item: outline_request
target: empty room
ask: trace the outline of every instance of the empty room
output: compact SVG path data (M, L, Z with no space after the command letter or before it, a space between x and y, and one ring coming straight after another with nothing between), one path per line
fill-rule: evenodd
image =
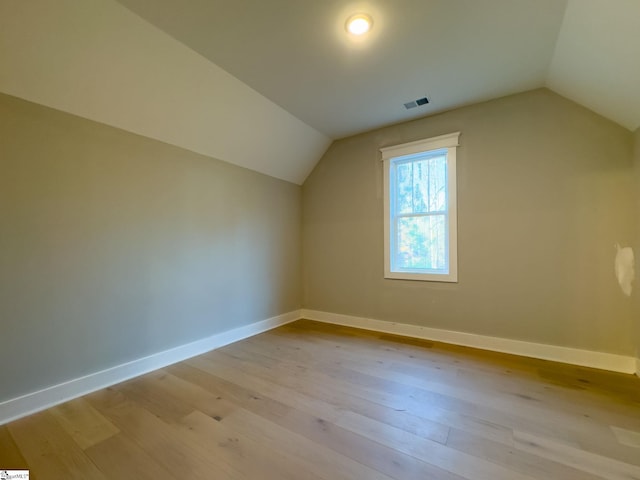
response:
M640 285L635 277L640 241L640 0L0 0L0 479L419 480L640 480Z

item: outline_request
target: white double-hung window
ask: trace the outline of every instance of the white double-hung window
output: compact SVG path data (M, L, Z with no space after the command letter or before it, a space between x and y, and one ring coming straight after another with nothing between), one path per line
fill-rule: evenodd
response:
M385 278L449 282L457 282L457 228L456 205L456 149L460 132L381 149L384 166L384 217L385 233L384 246Z

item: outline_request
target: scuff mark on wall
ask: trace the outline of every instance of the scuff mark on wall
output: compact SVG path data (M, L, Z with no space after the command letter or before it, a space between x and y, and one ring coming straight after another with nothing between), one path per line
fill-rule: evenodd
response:
M619 284L623 292L626 296L630 296L632 292L632 283L635 278L634 253L631 247L627 247L621 248L619 244L615 244L616 252L615 260L614 264L615 272Z

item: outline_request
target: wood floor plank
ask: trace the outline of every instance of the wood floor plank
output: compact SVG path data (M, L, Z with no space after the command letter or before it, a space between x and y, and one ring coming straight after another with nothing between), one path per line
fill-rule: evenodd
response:
M365 478L373 480L386 480L393 478L374 469L316 443L301 435L294 433L256 414L242 414L238 412L234 412L222 420L232 429L258 441L268 444L274 444L284 451L312 465L313 471L327 479L344 479ZM326 471L327 465L331 465L331 472Z
M446 410L430 404L428 409L421 409L417 417L414 411L410 413L406 410L390 408L364 400L358 400L353 409L363 415L374 418L417 435L436 440L443 430L445 426L458 428L480 434L489 439L510 443L512 439L512 432L510 428L468 415L461 414L455 411ZM250 342L243 342L242 346L238 345L245 352ZM286 363L294 360L287 356L288 360L280 359L277 361ZM275 367L262 359L262 363L270 368ZM302 392L307 390L298 387L297 391ZM248 349L260 348L260 344ZM336 397L332 397L329 401L335 401ZM232 350L237 353L238 349Z
M348 416L339 416L335 423L367 438L374 439L384 445L391 446L395 449L412 456L441 469L465 478L484 479L524 479L531 478L506 469L500 466L460 452L455 452L435 442L412 435L405 431L365 417L361 417L356 421L348 422ZM214 373L226 376L228 380L240 377L242 371L225 370L223 357L217 354L213 355L209 354L207 358L193 359L188 362L209 369ZM244 379L238 380L256 384L260 383L258 378L245 375ZM283 390L280 397L285 400L295 395L294 390L288 391ZM274 383L269 389L269 394L277 395L277 388ZM265 385L261 387L266 390L269 386Z
M611 428L620 444L640 449L640 432L630 430L613 426ZM638 453L640 457L640 450Z
M352 368L351 353L333 355L338 359L340 373L336 373L336 369L328 369L321 365L315 365L313 370L339 377L358 387L360 394L355 387L353 393L387 405L394 406L388 392L404 392L405 398L451 410L452 405L456 412L463 412L470 418L477 418L486 424L499 425L498 419L503 419L521 429L529 430L545 435L550 435L564 441L572 441L577 444L580 438L589 438L602 439L612 435L606 424L599 424L574 406L572 410L557 408L558 401L552 403L551 408L534 398L517 390L506 392L501 396L495 391L491 394L459 387L452 381L453 385L416 378L415 380L394 372L392 377L375 371L385 372L380 366L361 367L359 371ZM558 427L568 423L580 428L574 432ZM269 367L285 367L287 359ZM518 412L517 418L505 415L505 412ZM609 422L615 418L603 412ZM236 357L243 359L242 353L235 352ZM290 367L292 375L296 375L295 368ZM383 392L383 396L377 396L376 390ZM570 407L573 402L566 402ZM619 422L622 417L616 416ZM310 348L311 352L318 352ZM477 411L472 412L469 407ZM418 408L414 406L407 409Z
M412 398L411 393L404 395L382 390L375 390L351 383L350 378L329 378L324 371L300 372L294 367L284 365L285 373L280 371L273 365L267 366L247 363L236 359L231 361L223 357L227 352L213 352L208 358L200 361L210 361L217 366L223 364L237 371L265 377L265 388L278 384L303 393L313 398L323 398L330 403L353 405L356 410L384 410L398 413L411 412L412 415L420 417L425 421L438 420L444 417L448 417L456 422L469 424L474 422L473 416L478 410L477 405L455 398L432 394L430 398L419 400ZM475 422L476 428L501 437L510 439L511 431L505 428L501 429L497 422L493 423L485 418ZM486 416L499 417L501 412L488 408Z
M148 411L168 422L176 422L193 411L191 407L170 397L165 397L151 386L154 380L162 372L151 372L132 381L130 381L114 386L114 389L122 393L128 398Z
M83 450L102 441L118 433L120 431L92 407L83 399L79 399L73 400L52 408L50 412L56 419L63 428L75 441Z
M88 401L152 458L177 478L203 479L209 479L216 475L221 478L239 480L245 477L227 464L219 461L197 441L166 423L160 418L130 400L120 393L112 389L106 389L88 396Z
M262 441L272 438L273 430L277 430L281 433L278 441L279 446L289 445L289 452L300 458L300 442L311 444L315 441L333 451L324 450L324 456L333 456L333 463L344 465L345 471L350 471L359 463L363 464L357 468L367 468L362 474L370 478L372 470L365 466L374 462L379 468L369 465L373 469L389 474L389 470L380 465L379 460L389 455L380 455L380 446L366 448L367 441L360 439L352 444L351 449L359 449L358 442L364 444L359 453L338 447L335 436L328 442L317 442L317 438L313 439L309 437L309 431L302 427L309 424L319 425L321 430L331 425L329 421L297 410L267 397L261 393L259 397L250 391L230 382L216 380L214 376L209 376L209 382L202 379L203 372L199 376L193 371L198 369L191 368L192 374L185 372L185 367L172 366L168 369L179 375L194 379L200 384L212 383L215 394L236 399L245 408L254 414L249 415L234 411L233 414L219 417L220 422L227 425L233 421L236 428L240 425L248 435L257 435L261 430L260 426L265 427L265 421L273 423L267 424L269 428L262 428ZM406 476L409 467L416 473L416 478L424 478L425 473L431 471L439 475L432 478L454 479L442 472L427 465L419 465L412 461L401 463L403 456L396 453L391 463L395 462L396 466L403 468ZM245 424L237 424L237 418L253 420L255 424L251 427ZM297 441L285 440L287 430L294 435ZM327 405L322 411L333 417L334 411ZM340 427L335 431L344 433ZM205 368L211 366L204 363ZM231 375L230 379L238 378ZM291 400L286 395L284 399ZM315 457L312 464L316 464ZM410 467L406 463L412 463ZM337 474L333 472L331 476Z
M404 480L430 478L436 480L461 480L459 476L450 473L369 439L360 436L338 425L343 423L341 414L350 412L335 409L319 401L299 402L300 396L286 391L282 398L297 406L304 405L316 413L323 412L324 418L288 406L261 393L259 394L190 366L182 364L169 367L168 370L183 378L210 389L215 393L217 399L230 398L246 409L306 438L392 477ZM226 420L223 416L218 418L223 424Z
M630 397L618 392L612 399L602 395L602 390L591 391L585 385L579 390L568 388L562 390L555 385L551 386L535 378L509 375L505 377L504 372L490 372L484 369L471 375L469 369L458 369L466 372L462 378L467 386L460 388L459 379L450 379L443 390L441 377L436 383L423 379L430 377L432 371L426 371L423 376L415 374L416 380L409 379L399 371L391 372L396 381L455 397L473 398L478 409L473 419L491 424L490 419L496 421L495 408L481 409L482 405L491 404L500 408L499 418L509 425L578 446L598 454L609 456L624 462L640 465L640 455L629 449L612 447L613 435L609 424L623 425L630 427L640 424L639 405ZM337 356L339 362L347 371L353 368L352 349L347 354ZM616 382L621 381L626 384L637 385L637 378L612 374ZM578 369L580 377L602 377L601 373L595 373L588 369ZM386 369L370 367L362 372L371 375L385 375ZM506 412L518 412L519 418L513 418ZM413 366L413 373L418 372L421 367ZM479 402L473 391L485 400ZM503 442L505 438L493 438ZM547 367L547 362L539 362ZM360 361L360 366L367 363ZM623 391L629 390L627 385Z
M337 475L344 479L357 474L369 478L389 478L378 471L348 457L343 456L344 452L331 451L320 444L316 445L311 456L306 450L305 446L309 447L315 443L305 436L303 432L295 428L287 429L283 420L293 408L275 400L268 398L270 393L278 392L277 386L273 391L262 387L260 394L255 394L248 390L243 394L244 389L233 382L237 381L249 388L253 385L261 386L259 381L247 383L232 374L227 377L227 382L216 380L214 376L209 377L214 384L214 392L220 395L229 396L238 400L245 410L244 413L235 411L230 415L222 416L219 421L251 437L256 436L262 441L268 444L275 442L288 453L309 463L312 469L319 469L318 456L324 457L326 461L335 465L337 469L329 475ZM189 363L193 362L208 369L212 366L203 359L192 359ZM333 416L333 410L327 405L322 411ZM224 369L214 368L214 373L221 373ZM292 400L288 395L279 399ZM320 468L318 475L325 475ZM200 378L199 383L205 383Z
M0 469L13 470L21 470L28 469L28 464L12 437L6 426L0 426Z
M120 433L84 450L88 456L108 478L117 479L158 480L171 480L177 478L154 460L139 446L124 434Z
M521 376L505 378L505 372L493 372L470 370L460 365L446 370L422 365L411 365L394 361L390 364L385 364L380 355L374 355L369 351L359 351L355 349L335 353L331 362L347 369L393 381L401 384L466 398L472 398L476 401L483 399L485 405L496 405L496 401L502 402L507 408L514 404L533 410L530 416L537 417L539 413L538 407L543 406L545 401L554 401L554 394L560 395L559 391L541 383L536 377L525 378ZM607 401L608 410L588 411L581 410L587 397L583 395L580 410L576 412L576 406L571 404L570 399L566 399L566 388L562 395L554 405L554 409L573 416L596 413L607 416L606 421L613 421L611 410L611 399ZM305 351L309 353L328 348L332 343L314 339L297 341L305 345ZM246 349L255 343L258 339L240 344L239 349ZM274 332L269 339L271 344L278 335ZM420 359L413 357L414 363ZM490 383L486 378L490 378L494 381ZM531 395L535 391L539 396ZM634 403L632 409L638 408ZM624 414L630 413L627 409Z
M46 411L16 421L10 424L8 428L17 445L27 462L29 467L40 480L51 479L75 479L102 480L106 478L67 433L57 422L50 412Z
M265 391L259 392L250 388L243 388L236 384L215 376L206 371L195 367L185 362L165 367L166 371L183 380L191 383L205 390L215 396L217 401L226 400L231 403L250 411L254 410L254 405L258 406L260 413L269 417L279 417L284 415L293 408L283 403L275 401L267 396Z
M325 384L314 383L305 385L295 381L291 384L291 378L286 379L284 375L281 382L270 379L260 378L261 369L253 374L221 359L217 361L207 358L193 359L188 362L228 381L237 383L247 388L257 387L260 391L271 397L322 418L333 421L345 415L345 411L350 411L357 415L367 418L387 423L393 426L402 425L403 429L419 436L443 443L446 442L448 427L442 424L430 421L398 410L373 403L361 398L352 398L335 392ZM269 372L273 374L278 377L277 373Z
M516 448L574 467L610 480L640 480L640 467L598 455L555 441L515 430L514 437Z
M166 369L155 372L153 377L149 376L145 379L147 391L156 397L166 399L166 402L183 405L182 409L189 413L180 418L180 423L183 423L183 419L192 413L197 410L212 418L219 420L240 407L219 395L215 395L198 385L182 379L172 374Z
M603 478L584 471L578 468L574 468L538 455L513 448L505 448L504 444L487 439L464 430L452 429L447 442L447 446L459 451L496 463L512 470L538 478L543 478L549 480L597 480Z
M381 443L375 438L357 433L357 429L347 426L346 417L351 417L352 423L363 419L363 417L352 418L356 415L347 410L333 422L309 414L300 410L294 409L285 416L275 420L276 423L300 434L311 440L392 477L399 480L421 480L425 478L437 480L462 480L460 476L407 454L394 447L390 447Z
M225 420L216 420L199 411L195 411L182 420L184 431L210 450L215 450L217 455L225 462L241 472L247 479L254 478L260 478L266 480L296 480L302 476L310 480L319 480L326 478L309 469L305 459L290 455L276 443L267 444L258 437L256 431L251 437L237 430ZM245 458L251 458L251 462L247 462Z

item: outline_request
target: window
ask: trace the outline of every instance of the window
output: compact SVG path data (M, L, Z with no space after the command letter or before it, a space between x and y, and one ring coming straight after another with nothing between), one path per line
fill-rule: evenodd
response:
M381 149L384 169L385 278L448 282L457 282L456 157L456 149L460 132Z

